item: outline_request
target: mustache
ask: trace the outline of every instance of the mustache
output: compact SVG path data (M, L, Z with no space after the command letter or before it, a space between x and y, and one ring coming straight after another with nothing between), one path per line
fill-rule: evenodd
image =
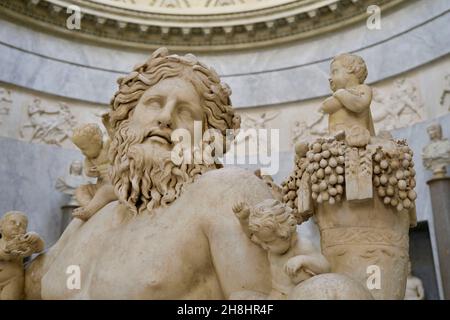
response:
M164 139L169 145L173 144L171 137L172 130L170 129L165 129L167 130L162 129L159 127L151 127L153 128L146 129L143 136L145 141L147 139L148 139L152 137L158 137Z

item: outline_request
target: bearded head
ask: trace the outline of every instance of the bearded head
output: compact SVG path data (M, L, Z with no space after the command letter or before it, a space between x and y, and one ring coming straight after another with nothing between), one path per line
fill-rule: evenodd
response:
M119 88L111 102L111 110L108 117L112 141L110 149L110 156L112 164L111 179L118 199L136 213L172 203L182 193L184 186L206 171L215 168L216 164L192 163L174 163L171 156L174 146L172 135L175 130L183 129L194 137L194 122L201 123L203 131L213 129L222 136L225 150L228 144L226 131L238 129L240 123L234 113L230 100L231 91L227 85L221 82L216 72L197 60L195 56L189 54L184 56L170 55L166 48L160 48L143 64L136 66L131 74L118 79ZM189 142L194 145L196 141Z

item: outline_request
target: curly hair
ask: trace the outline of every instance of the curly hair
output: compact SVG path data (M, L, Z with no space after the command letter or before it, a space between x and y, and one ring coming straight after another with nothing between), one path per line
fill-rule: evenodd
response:
M10 211L6 213L0 218L0 236L2 233L3 223L10 217L14 215L18 215L25 219L27 221L26 225L28 226L28 218L25 213L24 213L20 211Z
M162 80L173 77L180 77L190 82L198 93L203 103L202 107L205 113L205 120L207 128L218 129L226 137L226 129L239 129L240 123L236 117L230 101L231 90L226 84L221 82L219 77L216 72L199 61L194 55L190 54L182 56L174 55L170 55L168 49L163 47L156 50L146 62L136 66L130 74L117 80L119 88L112 99L110 104L112 109L109 114L111 127L115 132L122 121L128 119L130 113L135 108L144 92Z
M249 221L249 230L253 233L258 233L262 230L273 232L278 236L285 239L289 238L292 234L296 232L297 225L297 221L292 213L292 209L286 206L277 200L268 199L255 206L250 212Z
M358 79L361 84L365 81L368 75L368 70L366 65L364 61L360 56L348 53L344 53L334 57L331 64L337 61L340 61L344 67L348 70L349 73L356 75Z
M93 123L87 123L89 124L84 124L75 128L72 135L71 139L74 144L78 146L80 142L87 139L93 143L97 143L101 148L101 146L103 142L103 134L100 128L97 124Z

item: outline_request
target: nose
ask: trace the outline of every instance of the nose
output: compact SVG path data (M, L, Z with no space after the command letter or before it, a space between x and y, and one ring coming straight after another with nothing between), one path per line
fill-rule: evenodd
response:
M172 128L172 114L175 106L175 102L172 101L168 101L165 106L161 109L160 113L157 115L156 120L157 124L161 129L168 128Z

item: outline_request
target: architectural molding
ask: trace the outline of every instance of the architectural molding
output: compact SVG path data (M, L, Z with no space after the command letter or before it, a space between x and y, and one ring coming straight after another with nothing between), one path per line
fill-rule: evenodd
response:
M404 0L282 0L264 1L248 0L232 1L192 0L174 1L154 1L124 0L120 1L102 0L0 0L0 13L13 18L29 26L35 26L68 36L135 49L154 49L161 46L166 46L170 49L184 51L213 51L245 49L267 46L293 41L331 31L368 18L367 7L376 4L384 11L406 1ZM67 20L74 11L67 11L68 6L78 5L81 10L81 29L72 31L67 28Z

